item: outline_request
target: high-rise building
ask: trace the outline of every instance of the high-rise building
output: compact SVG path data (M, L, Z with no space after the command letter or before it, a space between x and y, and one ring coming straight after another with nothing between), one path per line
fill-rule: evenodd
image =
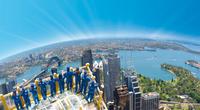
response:
M117 86L119 84L120 76L119 78L120 74L120 58L116 55L108 55L110 56L106 59L103 59L103 64L104 80L104 92L105 90L104 94L106 102L113 101L114 99L113 90L114 92L115 86Z
M147 93L142 95L142 110L159 110L159 94L155 92L150 92L152 93Z
M9 80L8 78L6 82L7 82L6 86L7 84L7 92L12 92L15 85L16 85L16 81L15 78L9 78Z
M114 92L114 102L117 109L124 110L130 110L129 107L129 93L127 85L119 85L121 86L116 86Z
M90 49L83 51L83 52L81 60L81 65L84 66L85 66L86 63L90 63L90 69L94 68L93 67L93 62L92 53L91 49Z
M6 83L4 83L0 85L0 94L7 94L8 93L7 88L7 87Z
M128 97L133 99L128 99L132 101L129 101L130 104L128 104L133 106L131 106L132 108L133 109L129 108L131 109L129 110L141 110L141 94L140 89L138 85L138 83L137 76L131 75L127 75L126 77L125 75L125 80L128 87L129 92L133 95Z
M129 110L133 110L133 92L129 92Z

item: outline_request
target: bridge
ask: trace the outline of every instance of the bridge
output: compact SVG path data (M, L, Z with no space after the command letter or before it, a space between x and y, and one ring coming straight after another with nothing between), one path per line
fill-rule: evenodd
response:
M50 58L47 62L47 69L54 61L57 62L58 66L61 66L62 62L62 61L58 56L54 56Z
M46 67L42 68L42 70L38 73L37 73L30 79L22 84L22 86L26 86L32 82L36 81L34 80L40 77L42 77L47 73L48 69L48 67L53 63L51 62L56 61L59 67L60 65L61 67L62 61L58 56L53 56L55 57L52 57L48 60L46 65L48 65Z

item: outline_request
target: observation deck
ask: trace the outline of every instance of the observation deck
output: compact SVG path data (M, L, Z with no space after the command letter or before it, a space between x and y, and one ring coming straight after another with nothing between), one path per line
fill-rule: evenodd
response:
M103 97L103 93L98 87L97 90L95 93L93 101L92 100L89 104L85 98L85 96L80 93L78 93L78 94L74 92L75 86L75 79L73 76L73 85L72 90L67 90L66 87L64 93L60 94L59 89L59 84L56 84L56 96L52 97L50 95L50 88L51 87L47 86L47 99L45 100L42 99L41 91L39 90L37 90L40 103L36 105L35 105L31 94L29 91L29 95L31 102L31 107L28 109L35 110L107 110L107 108L103 100L102 95ZM3 106L4 110L17 110L14 103L12 99L12 93L7 93L9 94L1 95L0 96L0 102ZM87 66L79 67L87 71L87 73L90 78L93 77L92 71L90 69L88 64L85 65ZM21 95L20 98L20 99L25 110L26 110L24 100ZM35 86L36 84L37 88L41 88L38 85L38 81L36 78L35 82ZM28 89L30 88L30 84L24 87L24 88ZM17 92L21 93L20 92L20 88L17 88ZM48 81L49 79L50 78L46 78L45 81ZM58 77L58 74L55 76L53 77ZM58 83L57 81L56 83Z

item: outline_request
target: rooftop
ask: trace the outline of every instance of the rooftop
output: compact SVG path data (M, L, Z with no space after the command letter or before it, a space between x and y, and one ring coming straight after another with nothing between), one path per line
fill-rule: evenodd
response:
M158 98L159 97L159 93L155 92L149 92L151 93L146 93L141 96L145 99L147 99Z

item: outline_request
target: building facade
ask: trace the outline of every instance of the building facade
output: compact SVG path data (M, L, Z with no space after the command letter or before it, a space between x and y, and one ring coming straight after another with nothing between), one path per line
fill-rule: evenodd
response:
M93 67L93 60L92 53L91 49L90 49L83 51L81 59L81 65L84 66L85 66L86 63L90 63L90 69L94 68Z
M115 86L116 86L120 83L118 83L120 79L120 58L116 55L108 55L110 56L106 59L103 59L103 68L104 76L103 74L104 78L104 91L106 102L112 101L114 100L114 96L113 91L114 93Z
M137 76L133 75L129 75L125 76L125 81L127 85L130 95L133 95L128 97L131 98L128 100L130 100L129 102L130 108L128 109L133 110L141 110L141 94L140 89L138 83Z
M155 92L150 92L152 93L147 93L142 95L142 110L159 110L159 94Z
M127 85L119 85L121 86L116 86L114 92L114 101L116 108L117 108L121 110L129 110L129 93Z

